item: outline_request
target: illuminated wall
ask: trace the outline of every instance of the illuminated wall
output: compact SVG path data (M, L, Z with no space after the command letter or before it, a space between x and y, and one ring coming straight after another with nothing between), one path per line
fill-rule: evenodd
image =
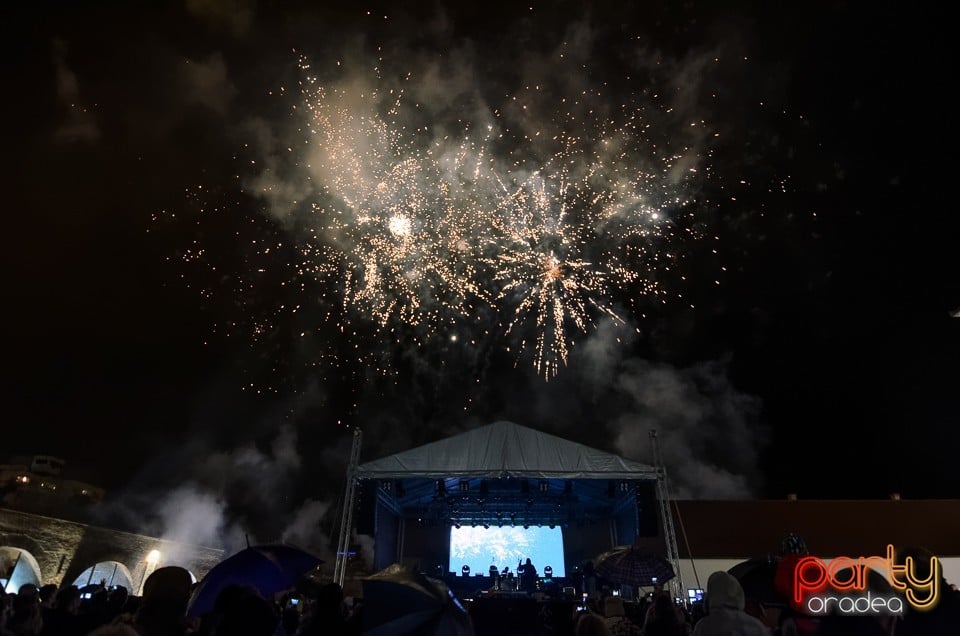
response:
M36 562L40 572L41 583L71 584L85 571L99 563L114 562L122 564L127 570L134 586L138 585L152 570L165 565L176 565L186 568L198 579L223 558L223 550L167 541L161 539L0 508L0 548L11 548L28 552ZM159 558L147 559L153 550L159 552Z

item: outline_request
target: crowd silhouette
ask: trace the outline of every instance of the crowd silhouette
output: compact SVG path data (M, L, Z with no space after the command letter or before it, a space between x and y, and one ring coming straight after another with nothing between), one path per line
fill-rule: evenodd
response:
M0 593L0 636L353 636L365 633L363 599L346 599L340 586L304 577L294 587L267 599L250 586L230 585L221 590L211 611L202 616L190 616L187 608L196 585L187 570L174 566L159 567L144 582L141 596L131 595L125 587L100 585L83 587L27 584L14 593ZM577 580L576 602L567 621L556 622L551 632L542 626L534 633L580 636L955 636L960 633L960 591L943 579L939 580L940 600L931 610L917 611L907 604L902 615L841 616L836 612L811 617L786 603L776 603L745 590L736 576L719 570L709 576L703 601L680 602L660 586L646 593L639 590L627 600L617 594L618 590L597 576L590 563ZM467 614L451 636L471 634L480 617L472 615L451 595L451 603ZM916 575L926 578L931 572L921 567L932 555L918 548L899 551L901 557L911 556L920 566ZM536 567L528 560L517 568L524 587L534 588ZM884 576L872 572L868 588L879 595L893 591ZM443 634L427 625L396 634ZM549 600L541 589L536 590L540 600ZM781 554L787 561L795 551Z

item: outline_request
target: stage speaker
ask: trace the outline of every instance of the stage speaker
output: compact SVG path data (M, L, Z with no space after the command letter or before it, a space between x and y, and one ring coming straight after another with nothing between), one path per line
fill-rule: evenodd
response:
M377 494L378 482L375 480L361 480L357 485L357 497L355 515L355 527L358 534L374 535L376 531L375 522L375 513L377 501Z
M652 481L642 481L636 483L636 496L638 515L638 520L637 535L640 537L656 537L659 533L659 510L656 492L656 482Z

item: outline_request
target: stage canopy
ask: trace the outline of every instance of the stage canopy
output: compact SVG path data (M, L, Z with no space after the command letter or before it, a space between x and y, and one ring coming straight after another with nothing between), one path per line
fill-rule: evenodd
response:
M651 487L657 476L654 467L509 422L501 421L441 440L360 465L353 475L361 482L379 484L377 499L399 517L437 525L480 524L515 525L540 524L566 524L572 521L587 522L609 518L625 508L631 508L636 516L637 493L640 482Z
M653 467L506 421L501 421L445 439L360 465L355 475L361 479L383 479L417 477L439 478L454 477L587 479L656 479L656 473Z

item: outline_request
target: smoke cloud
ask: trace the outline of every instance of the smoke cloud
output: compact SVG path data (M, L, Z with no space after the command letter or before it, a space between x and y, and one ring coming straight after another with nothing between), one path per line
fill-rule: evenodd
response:
M79 142L90 143L96 142L100 137L100 130L92 111L81 100L81 94L79 82L77 75L68 65L66 60L67 52L66 42L56 38L53 42L53 60L55 71L56 90L58 98L65 113L63 120L54 132L54 140L63 143L75 143Z
M329 550L329 543L324 539L328 539L319 530L322 522L330 509L330 502L308 499L303 504L292 516L289 524L284 530L281 536L283 542L299 546L310 550L319 555L327 554Z
M186 8L190 14L216 29L224 29L236 36L246 35L252 25L256 14L256 0L186 0Z
M649 430L657 429L664 463L667 468L673 490L672 495L681 498L744 498L758 493L758 461L763 439L762 430L758 427L759 400L739 392L732 386L723 362L712 361L680 369L636 359L623 361L616 372L615 386L618 393L629 401L626 410L611 422L616 448L626 456L650 456Z
M188 60L184 71L185 85L183 89L183 94L187 100L192 100L211 109L219 116L225 116L232 101L237 94L237 89L230 79L226 63L221 52L215 52L205 59L200 61L192 61Z
M728 360L708 360L681 367L628 355L630 343L641 338L634 329L606 321L584 341L568 373L573 376L554 392L542 390L536 419L550 422L549 428L577 437L585 426L595 423L607 434L578 440L651 465L655 457L648 432L657 430L663 462L667 470L673 496L681 498L727 499L757 496L762 493L759 458L767 443L768 431L761 418L761 402L758 398L738 390L730 376ZM522 413L509 413L516 421L537 427L537 421L521 421Z
M156 518L151 521L150 534L172 542L206 546L224 549L228 554L240 550L245 544L245 533L243 529L229 520L226 502L207 490L200 490L194 485L184 485L164 495L156 504L154 510ZM171 564L177 564L181 555L174 552L163 555L165 562Z
M212 442L196 442L179 449L171 449L143 469L129 488L100 510L102 520L170 541L221 548L229 555L249 545L280 542L293 544L329 560L329 501L299 496L301 482L309 480L316 472L304 472L295 427L284 423L265 447L246 442L233 449L212 449ZM344 466L335 459L326 469L342 473ZM166 563L176 563L178 554L163 555ZM178 466L177 471L169 471L170 466Z

